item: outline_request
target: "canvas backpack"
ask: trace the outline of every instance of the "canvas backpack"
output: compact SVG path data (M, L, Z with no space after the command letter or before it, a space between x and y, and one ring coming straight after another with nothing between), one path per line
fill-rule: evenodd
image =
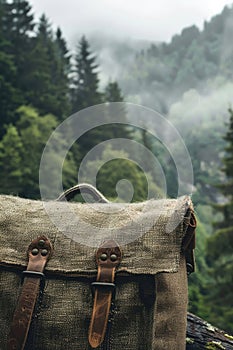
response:
M90 349L133 350L185 350L188 294L187 289L187 273L194 271L194 260L193 255L196 223L191 199L187 196L176 199L160 199L124 205L108 202L93 186L83 184L68 190L56 201L46 203L49 211L44 202L2 195L0 203L0 337L1 349L29 349L42 350L75 349L86 350ZM97 203L67 203L80 189L91 194ZM82 240L91 236L96 234L96 240L92 241L92 245L84 244Z

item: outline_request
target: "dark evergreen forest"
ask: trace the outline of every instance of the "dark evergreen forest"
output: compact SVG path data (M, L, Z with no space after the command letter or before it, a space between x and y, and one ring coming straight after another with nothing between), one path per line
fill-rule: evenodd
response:
M205 22L203 30L192 26L175 35L169 43L150 43L142 50L118 43L112 53L118 69L111 69L118 74L109 73L108 83L104 84L101 80L104 68L100 66L98 55L103 45L85 37L78 38L74 54L68 46L60 28L54 29L45 14L37 21L27 0L0 0L0 170L0 193L40 199L39 178L39 169L42 152L51 133L58 125L73 113L93 105L109 102L136 102L155 109L162 113L176 126L184 140L192 159L195 191L192 196L198 219L196 258L197 264L196 273L189 277L190 310L228 332L233 333L233 163L233 112L231 106L233 99L233 7L225 7L222 13ZM111 126L101 126L86 133L72 147L63 165L63 185L65 189L76 184L80 163L87 152L102 141L119 137L135 140L143 145L155 155L161 164L166 175L168 196L173 197L177 192L176 168L165 148L149 133L144 130L128 127L124 123ZM97 179L98 188L110 199L116 198L115 185L121 178L130 180L135 190L133 200L140 201L147 198L147 186L145 174L135 163L127 159L127 150L117 150L107 147L98 158L90 160L88 164L90 170L111 156L115 159L107 163L100 169ZM147 163L147 175L153 184L154 195L158 197L162 195L158 179ZM125 120L124 112L120 111L119 120Z

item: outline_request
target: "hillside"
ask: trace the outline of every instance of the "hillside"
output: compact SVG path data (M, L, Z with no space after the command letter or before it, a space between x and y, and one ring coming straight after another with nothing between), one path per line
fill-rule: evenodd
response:
M91 41L93 46L98 55L98 59L101 67L100 76L105 81L110 78L117 80L125 96L125 100L153 108L167 117L176 127L182 136L191 155L194 167L195 183L198 190L208 196L204 198L204 202L219 200L216 190L212 185L219 181L221 164L220 160L224 146L223 136L225 132L229 116L227 112L228 107L233 105L233 47L232 43L233 33L233 5L230 7L226 6L221 13L213 17L209 22L205 22L202 30L193 25L183 29L181 33L174 35L169 43L153 43L129 40L121 41L113 38L92 36ZM203 201L203 196L197 196L197 200Z
M232 80L233 74L232 72L233 64L232 58L233 54L232 39L233 35L233 6L229 7L226 6L221 13L213 17L209 22L205 22L202 31L194 25L183 29L181 33L174 35L169 43L151 43L149 42L128 40L122 41L113 38L93 36L90 40L94 49L98 56L101 67L102 75L117 78L122 88L125 95L127 95L129 100L134 100L144 105L154 108L159 111L166 114L173 103L180 99L187 90L196 89L202 94L208 93L212 83L210 82L220 76L222 80Z
M191 156L194 169L195 185L198 191L194 196L195 201L207 202L221 200L216 190L212 185L216 184L221 176L220 170L221 166L221 157L224 146L223 136L225 132L229 116L227 110L229 106L233 105L233 47L232 43L233 33L233 6L225 7L221 13L213 17L209 22L205 22L202 31L193 25L182 30L180 34L174 35L169 43L150 43L146 42L134 43L126 41L122 43L114 41L108 46L103 39L101 50L101 41L92 39L99 54L103 75L107 73L114 78L116 77L125 95L125 101L134 102L154 109L166 116L177 128L183 138Z

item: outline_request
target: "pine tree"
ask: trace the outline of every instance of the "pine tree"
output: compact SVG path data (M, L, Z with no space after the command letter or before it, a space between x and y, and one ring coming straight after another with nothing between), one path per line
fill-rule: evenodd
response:
M107 85L105 89L105 94L104 96L106 101L109 102L122 102L124 101L124 97L123 96L120 88L117 82L116 81L112 82L110 81Z
M7 128L6 132L0 143L0 167L1 171L0 186L0 192L5 194L18 195L20 191L22 183L21 182L22 174L21 169L22 171L21 163L22 165L22 152L23 146L21 138L18 132L16 127L11 124L9 124Z
M75 60L76 60L74 72L73 86L72 93L72 108L73 112L77 112L84 108L101 103L102 101L102 96L99 89L98 66L96 62L96 57L92 53L90 49L90 45L84 35L79 42L78 49Z
M132 138L132 128L127 123L127 114L126 109L123 103L124 101L124 97L120 88L117 82L115 81L112 82L110 81L105 88L104 97L105 102L109 103L109 109L107 105L105 109L106 111L106 118L110 123L116 119L117 123L104 127L109 129L109 138L124 138L128 139ZM117 102L117 104L111 104L111 102Z
M28 1L24 0L14 0L10 2L5 2L4 7L4 15L2 21L2 29L5 40L9 43L5 51L8 54L12 55L13 61L17 70L16 87L23 91L25 83L25 79L28 73L27 64L30 59L31 43L31 38L34 34L33 30L35 25L34 21L34 17L31 11L31 7Z
M47 113L52 113L60 120L62 120L69 115L70 109L68 95L69 89L69 85L67 73L68 69L69 61L68 51L60 30L57 31L55 40L49 21L45 15L42 15L40 19L36 37L33 40L33 48L29 65L30 74L28 76L28 80L27 85L34 88L29 89L27 95L27 102L36 107L42 114Z
M1 38L0 41L0 102L1 100L0 107L0 140L4 134L6 130L6 126L10 123L14 123L16 117L14 111L23 101L22 95L20 91L15 87L16 81L16 68L11 55L8 54L1 50Z
M4 12L3 25L3 31L5 35L6 41L7 39L11 44L12 53L21 53L24 47L28 44L28 40L33 33L34 28L35 24L34 21L34 17L31 11L32 7L27 0L12 0L11 2L7 1L3 1Z
M57 28L56 34L55 45L55 53L57 64L57 68L54 74L54 82L57 87L57 99L59 103L59 107L61 119L63 119L69 115L71 111L71 107L69 95L69 76L71 72L71 67L70 63L71 55L67 47L67 44L64 38L63 38L61 29Z
M102 102L102 95L99 91L99 87L98 66L96 62L96 57L92 53L87 39L83 35L78 45L75 60L75 66L73 70L72 86L71 91L72 110L74 113L91 106L98 104ZM78 167L81 160L89 150L103 139L103 131L101 127L99 127L91 130L80 137L77 143L75 143L72 149L77 166ZM80 120L79 119L80 128L88 128L88 126L91 121L90 116L86 116Z
M53 48L52 39L52 32L51 27L45 15L42 15L40 19L36 35L32 40L32 50L30 59L28 63L28 73L26 82L25 91L26 99L28 104L31 104L39 110L42 115L47 112L51 112L51 106L55 102L51 93L52 87L50 69L51 61L49 60L53 59L52 52Z
M222 160L223 164L223 172L225 176L225 182L217 186L222 194L224 199L222 204L215 205L215 207L218 211L222 213L223 220L215 224L215 229L217 229L215 236L215 238L219 237L226 253L228 250L233 251L233 189L233 110L229 108L230 120L229 125L229 129L223 139L227 142L227 146L225 148L225 155ZM221 239L221 234L225 235L224 236L224 240Z
M229 108L230 118L229 129L224 138L227 143L225 150L225 155L223 158L223 170L225 177L224 183L220 184L218 187L223 196L222 203L214 206L217 211L221 213L222 219L214 224L215 234L208 240L208 261L212 269L213 285L211 286L209 300L211 307L211 316L210 321L215 321L215 324L223 328L229 332L233 332L233 300L232 296L233 278L233 206L233 110Z
M28 13L30 12L30 8L26 2L18 2L16 7L16 1L9 4L6 0L1 0L0 5L0 102L0 117L1 121L0 128L0 140L5 132L8 124L16 122L16 114L14 113L15 109L25 101L21 88L22 76L20 80L20 73L22 70L22 61L25 57L26 51L22 57L21 49L23 52L27 43L27 36L33 27L32 18ZM24 22L22 19L22 13L27 15Z

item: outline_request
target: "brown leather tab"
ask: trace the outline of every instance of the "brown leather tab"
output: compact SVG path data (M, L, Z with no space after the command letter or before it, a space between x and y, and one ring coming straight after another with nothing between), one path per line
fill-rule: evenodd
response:
M184 251L185 250L190 249L194 249L195 247L195 235L196 225L197 227L196 219L194 213L191 213L191 214L188 225L182 245Z
M182 248L184 252L186 260L187 274L189 275L193 272L195 271L195 260L194 256L195 242L195 233L197 224L195 216L192 212L191 214L188 226L186 232L185 236L182 243Z
M46 264L51 255L52 251L52 247L50 242L47 237L41 236L31 242L29 246L27 251L29 260L28 264L27 269L24 274L25 276L21 291L14 314L12 323L10 333L8 337L7 350L20 350L24 349L28 334L33 314L34 309L36 304L40 289L41 278L44 276L43 273Z
M116 267L120 264L122 258L122 254L120 249L116 242L112 240L105 242L101 245L96 254L96 259L98 267L97 281L92 284L95 288L94 303L91 321L89 331L89 342L92 348L96 348L103 342L105 335L110 309L114 284L114 280Z

